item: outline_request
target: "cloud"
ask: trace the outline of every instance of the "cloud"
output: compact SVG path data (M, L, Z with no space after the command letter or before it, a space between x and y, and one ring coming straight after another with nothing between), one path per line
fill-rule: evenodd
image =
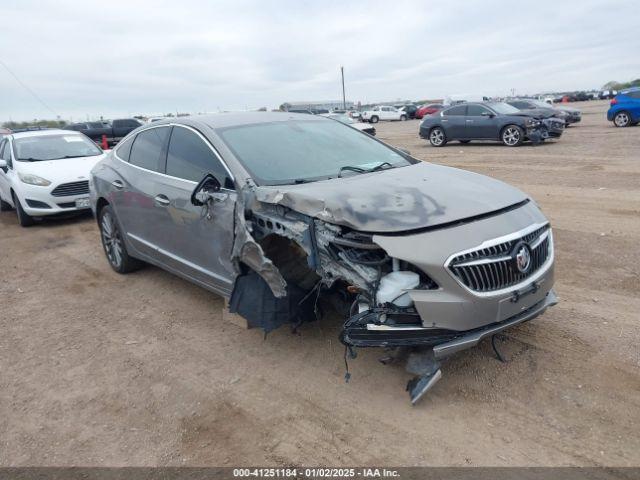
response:
M452 93L506 94L513 88L519 93L597 88L609 80L626 80L640 76L640 38L637 34L637 6L635 0L561 2L544 0L513 4L497 1L470 2L462 1L436 2L399 0L338 2L232 0L213 2L187 0L80 2L73 0L44 1L26 0L3 0L0 36L0 58L62 118L110 117L144 113L156 114L172 111L209 111L277 106L284 101L340 98L339 65L345 66L347 96L354 101L437 98ZM0 67L0 120L51 117L51 113Z

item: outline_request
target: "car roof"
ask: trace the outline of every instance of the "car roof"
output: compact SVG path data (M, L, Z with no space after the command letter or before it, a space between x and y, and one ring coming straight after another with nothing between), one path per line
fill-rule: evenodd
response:
M328 121L325 117L300 113L282 112L227 112L221 113L168 119L152 123L156 126L167 124L200 125L204 124L212 129L224 128L262 123L266 123L295 120L310 121Z
M47 129L45 130L36 130L20 132L13 133L12 135L14 139L20 138L31 137L47 136L56 135L82 135L81 133L74 131L67 130L61 129Z
M640 86L636 87L632 87L627 89L625 89L619 92L621 94L625 94L633 92L640 91Z

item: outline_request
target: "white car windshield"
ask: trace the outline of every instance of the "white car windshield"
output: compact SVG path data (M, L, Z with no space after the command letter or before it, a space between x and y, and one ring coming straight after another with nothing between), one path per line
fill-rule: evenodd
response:
M343 175L350 175L376 169L390 168L409 165L413 163L408 157L365 134L334 121L324 120L290 120L285 121L235 126L217 130L223 140L248 171L257 183L266 185L291 184L333 178ZM349 167L347 172L344 167Z
M15 154L18 161L45 161L71 158L97 156L103 152L93 142L83 135L75 134L61 134L59 135L53 135L31 136L14 139Z

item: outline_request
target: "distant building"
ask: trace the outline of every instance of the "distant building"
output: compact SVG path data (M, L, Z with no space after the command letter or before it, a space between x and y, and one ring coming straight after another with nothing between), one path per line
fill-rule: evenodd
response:
M326 110L340 109L344 108L344 103L340 100L341 101L300 101L286 102L282 104L281 109L284 110L298 109L311 110L321 109ZM354 107L354 102L350 101L345 102L347 110Z

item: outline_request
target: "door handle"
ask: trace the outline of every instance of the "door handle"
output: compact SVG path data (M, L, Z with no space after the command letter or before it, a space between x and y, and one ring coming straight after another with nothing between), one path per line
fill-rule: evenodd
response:
M169 198L164 195L160 194L154 198L154 199L157 204L164 207L169 206L171 202L170 202Z
M124 188L124 185L122 181L118 180L114 180L113 182L112 180L112 184L116 189L120 189L119 190Z
M471 123L475 122L473 121L475 120L467 119L466 122Z

